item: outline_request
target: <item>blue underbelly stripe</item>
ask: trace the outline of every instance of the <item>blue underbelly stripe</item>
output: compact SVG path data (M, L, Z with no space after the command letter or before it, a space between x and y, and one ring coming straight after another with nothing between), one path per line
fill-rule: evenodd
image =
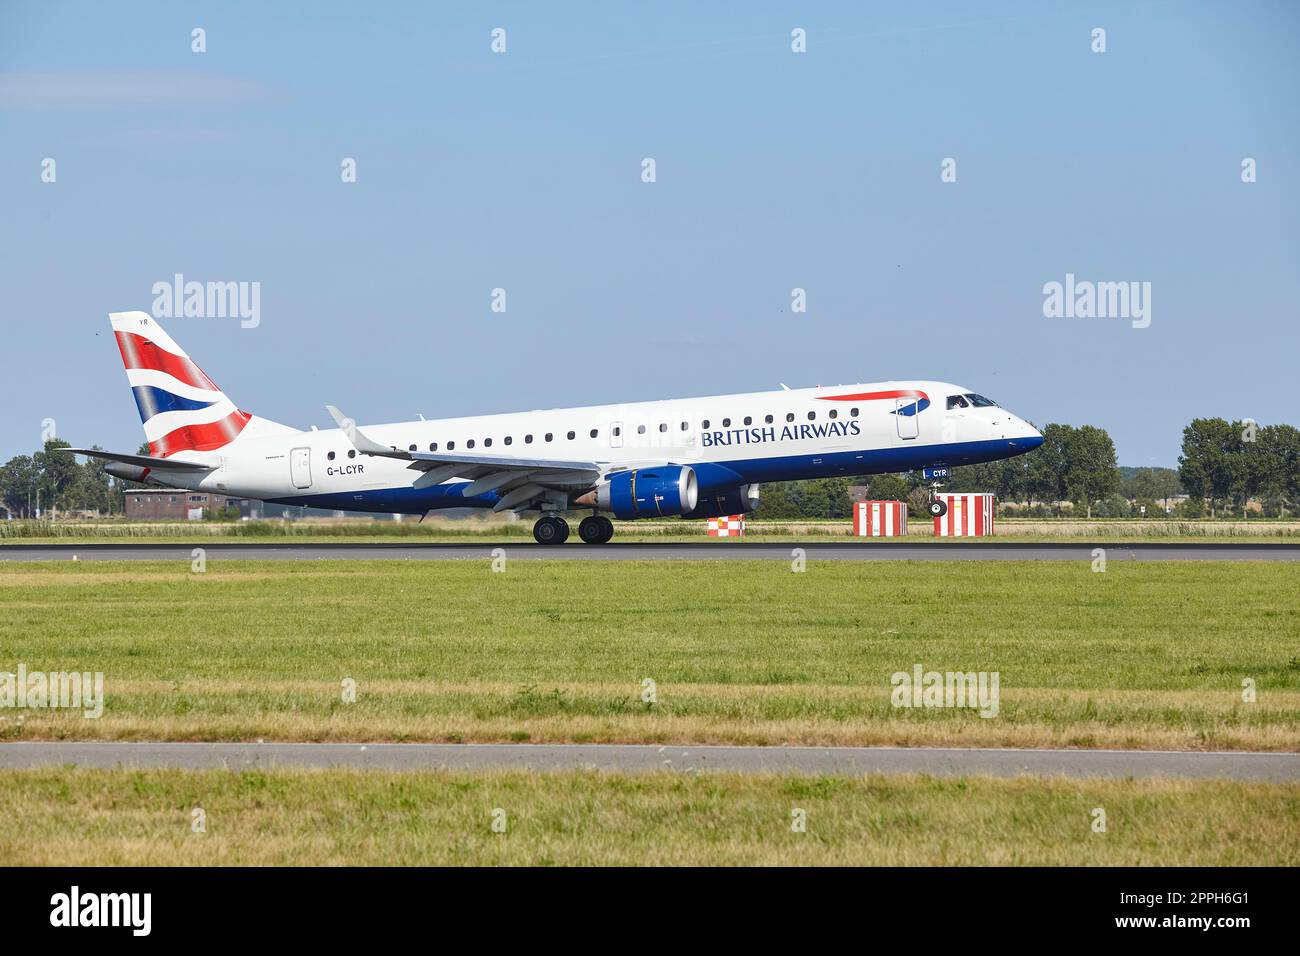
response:
M699 480L701 493L743 483L900 472L936 465L952 466L1004 459L1032 450L1042 439L1003 439L921 446L907 445L891 448L790 456L779 456L693 464ZM459 482L416 489L411 487L306 494L265 500L271 503L328 509L389 513L422 514L430 510L453 508L489 508L501 500L495 491L467 499L462 494L468 483Z

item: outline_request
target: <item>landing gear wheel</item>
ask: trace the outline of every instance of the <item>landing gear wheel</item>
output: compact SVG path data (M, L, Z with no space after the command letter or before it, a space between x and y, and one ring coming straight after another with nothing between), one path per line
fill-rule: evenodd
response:
M929 503L928 509L931 516L936 517L943 517L947 512L947 506L945 502L938 500L934 500Z
M612 538L614 531L612 523L608 518L602 515L592 515L582 520L579 525L578 532L582 542L589 544L601 544L608 543Z
M569 526L563 518L548 515L538 519L534 526L533 532L536 541L543 545L557 545L562 544L567 540L569 533Z

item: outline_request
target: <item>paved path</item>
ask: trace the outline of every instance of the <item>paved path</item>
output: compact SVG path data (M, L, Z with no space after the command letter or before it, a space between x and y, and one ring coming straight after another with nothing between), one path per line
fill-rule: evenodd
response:
M0 744L0 769L72 766L98 768L317 768L342 767L369 770L473 770L506 769L559 770L586 769L633 772L672 770L683 772L720 771L749 773L786 772L840 775L923 773L938 776L973 775L1016 776L1221 778L1300 783L1300 754L1289 753L905 748L603 745L597 744L439 744L22 742Z
M710 542L613 543L605 545L572 544L547 548L521 539L512 543L324 543L320 544L211 542L199 545L174 543L0 544L0 561L105 560L191 561L194 548L203 547L209 559L328 560L491 560L493 549L502 548L510 559L653 560L752 559L789 561L797 547L811 560L1091 560L1094 548L1105 548L1107 561L1146 560L1201 560L1300 561L1300 544L1241 544L1218 542L1161 544L1088 542L1055 542L1021 543L995 540L915 543L870 541Z

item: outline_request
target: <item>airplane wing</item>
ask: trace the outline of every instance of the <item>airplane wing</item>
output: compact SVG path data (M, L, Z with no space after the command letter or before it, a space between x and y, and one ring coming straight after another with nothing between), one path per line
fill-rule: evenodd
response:
M534 499L544 496L547 490L581 490L591 487L599 480L603 468L596 462L590 461L486 455L414 452L374 441L336 407L327 404L328 412L357 451L362 454L411 461L410 467L426 472L415 483L415 487L425 487L458 477L470 480L463 495L471 497L494 490L502 494L493 511L524 508Z
M219 466L212 464L204 464L143 455L110 452L98 449L63 448L59 449L70 453L99 458L154 470L163 470L175 472L199 472L210 471Z

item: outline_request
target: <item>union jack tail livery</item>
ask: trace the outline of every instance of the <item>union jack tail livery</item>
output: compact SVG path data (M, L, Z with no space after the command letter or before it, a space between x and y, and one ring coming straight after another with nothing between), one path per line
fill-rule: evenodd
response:
M181 451L211 451L223 448L236 440L255 417L238 408L151 316L143 312L110 313L110 320L152 456L165 459ZM295 431L279 425L283 432Z

